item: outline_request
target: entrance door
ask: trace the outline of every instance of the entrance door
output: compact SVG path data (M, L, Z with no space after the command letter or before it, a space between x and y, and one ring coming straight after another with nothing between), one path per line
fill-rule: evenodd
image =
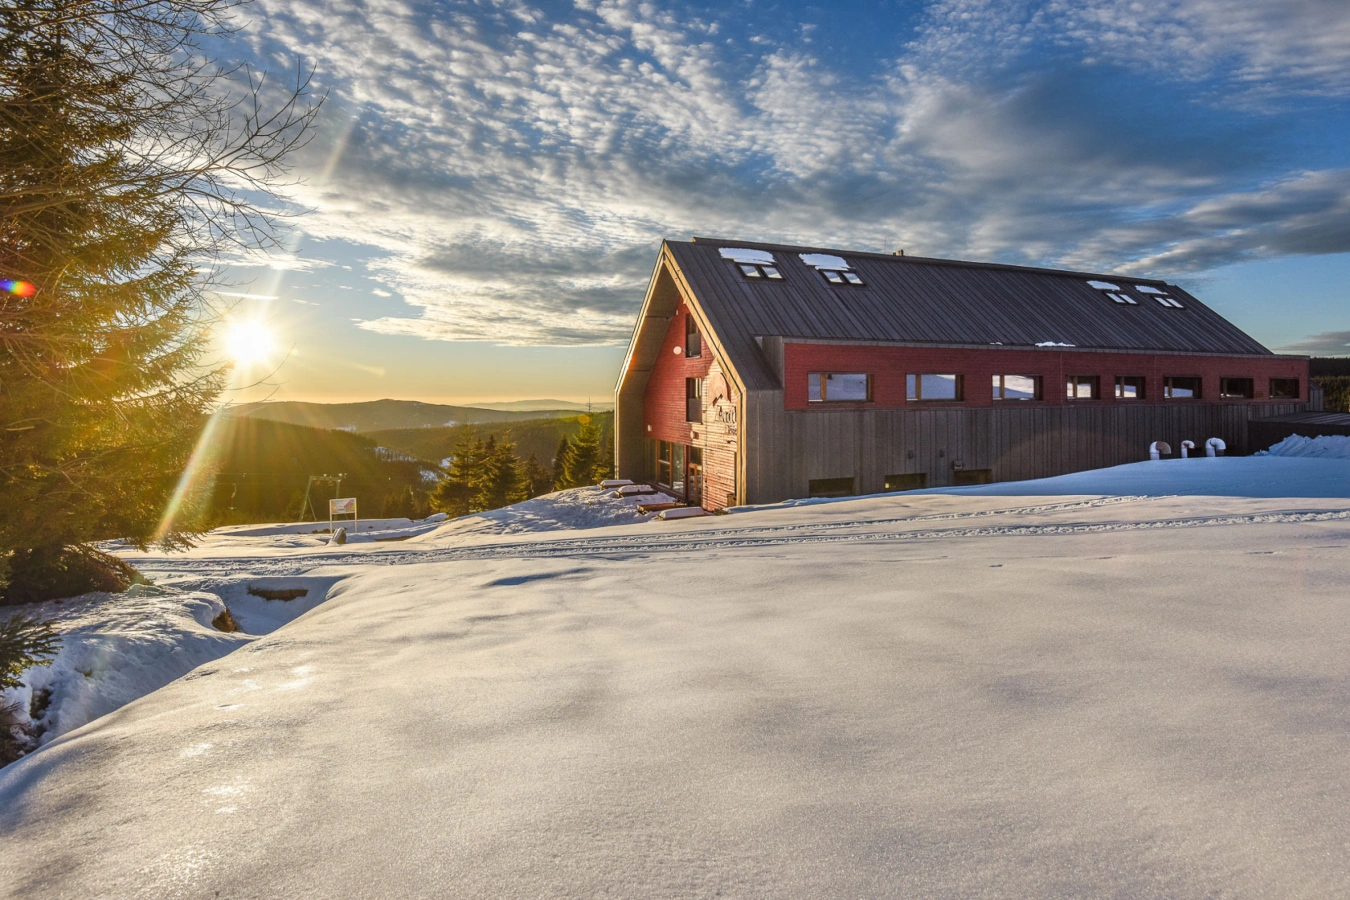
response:
M701 506L703 490L703 476L702 469L701 448L695 447L689 447L686 454L687 464L686 497L688 504L692 506Z

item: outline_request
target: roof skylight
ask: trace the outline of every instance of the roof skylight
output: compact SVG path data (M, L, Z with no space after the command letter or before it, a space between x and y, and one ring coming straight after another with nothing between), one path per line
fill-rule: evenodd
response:
M1135 289L1142 293L1153 296L1161 305L1170 308L1180 309L1184 308L1180 302L1170 296L1164 291L1145 285L1136 285Z
M1086 283L1095 289L1105 292L1106 296L1118 304L1125 305L1138 305L1137 301L1122 291L1120 287L1112 283L1096 280L1090 280Z
M836 285L864 285L863 281L857 273L852 271L849 263L841 257L829 254L809 253L803 253L798 256L804 263L817 269L828 283Z

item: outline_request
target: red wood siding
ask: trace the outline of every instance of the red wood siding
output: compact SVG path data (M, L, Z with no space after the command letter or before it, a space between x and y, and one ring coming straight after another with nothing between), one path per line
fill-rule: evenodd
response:
M1250 400L1221 401L1237 403L1267 401L1269 378L1297 378L1300 382L1300 402L1308 399L1308 360L1282 357L1231 357L1128 353L1108 353L1065 350L994 350L799 343L784 344L784 407L789 410L867 408L988 407L998 405L1137 405L1157 403L1182 404L1192 401L1163 399L1164 376L1200 376L1203 380L1201 402L1218 402L1221 377L1253 378L1256 395ZM872 374L872 403L811 403L808 399L808 374L814 372L860 372ZM911 402L906 399L906 374L953 373L964 375L964 402ZM992 390L992 375L1042 375L1043 401L994 401ZM1101 398L1093 401L1068 400L1065 395L1065 377L1071 374L1099 377ZM1114 396L1115 376L1146 376L1145 401L1117 401Z
M671 319L644 393L644 435L651 441L661 440L700 448L703 453L704 490L703 507L716 510L727 506L728 495L735 495L736 413L738 401L733 388L725 378L705 335L702 357L690 359L683 354L688 306L682 302ZM686 378L705 378L703 411L698 422L686 422Z

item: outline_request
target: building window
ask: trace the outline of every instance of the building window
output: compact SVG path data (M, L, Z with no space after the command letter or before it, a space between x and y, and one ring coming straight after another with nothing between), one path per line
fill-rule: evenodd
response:
M1115 376L1115 399L1120 400L1143 400L1146 396L1146 378L1142 376Z
M664 441L658 441L657 446L656 480L659 485L666 486L672 486L672 443Z
M864 284L863 280L855 272L849 271L839 271L828 269L819 270L824 278L830 283L836 285L851 285L860 286Z
M1166 399L1199 399L1202 395L1202 378L1193 376L1166 376L1164 380L1164 395Z
M1300 396L1300 381L1296 378L1271 378L1269 385L1269 399L1292 400L1298 400Z
M783 276L776 266L745 263L737 263L737 267L745 278L754 279L783 280Z
M993 400L1042 400L1042 377L1038 375L992 375Z
M1116 304L1127 305L1138 305L1137 301L1126 293L1118 286L1108 282L1092 280L1087 282L1089 286L1102 292Z
M872 397L872 375L863 373L809 373L808 378L808 401L813 402L870 402Z
M1152 296L1158 303L1166 307L1171 308L1180 309L1184 308L1180 302L1170 296L1164 291L1148 286L1140 285L1136 285L1135 289L1141 293Z
M990 484L994 482L993 469L963 469L953 472L953 484L959 486L967 485Z
M1099 382L1099 377L1094 375L1069 375L1066 379L1066 398L1070 400L1095 400L1100 399Z
M923 489L927 487L927 473L890 474L884 477L884 490L890 492Z
M703 378L686 378L686 422L701 422L703 409L702 399L703 395Z
M685 358L698 358L702 356L702 346L701 335L693 315L686 315L685 342Z
M840 478L814 479L808 481L808 492L810 497L840 497L854 495L854 478L850 477Z
M1220 378L1220 399L1252 399L1254 395L1254 380L1250 378Z
M956 374L907 374L906 379L907 401L961 401L963 397L963 376Z

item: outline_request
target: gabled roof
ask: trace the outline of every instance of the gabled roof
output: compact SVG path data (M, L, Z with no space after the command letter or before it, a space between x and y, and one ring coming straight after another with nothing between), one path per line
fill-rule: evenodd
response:
M1246 355L1271 355L1269 350L1179 287L1152 279L994 264L887 255L846 250L703 238L687 242L667 240L665 247L727 351L740 358L755 345L755 337L775 335L789 339L893 342L920 345L1001 346L1069 345L1078 349ZM718 252L722 248L756 249L771 252L783 280L749 279ZM844 258L865 284L833 286L798 254L826 254ZM1133 305L1116 303L1090 281L1113 283L1137 302ZM1182 303L1182 309L1163 306L1139 285L1169 295Z

